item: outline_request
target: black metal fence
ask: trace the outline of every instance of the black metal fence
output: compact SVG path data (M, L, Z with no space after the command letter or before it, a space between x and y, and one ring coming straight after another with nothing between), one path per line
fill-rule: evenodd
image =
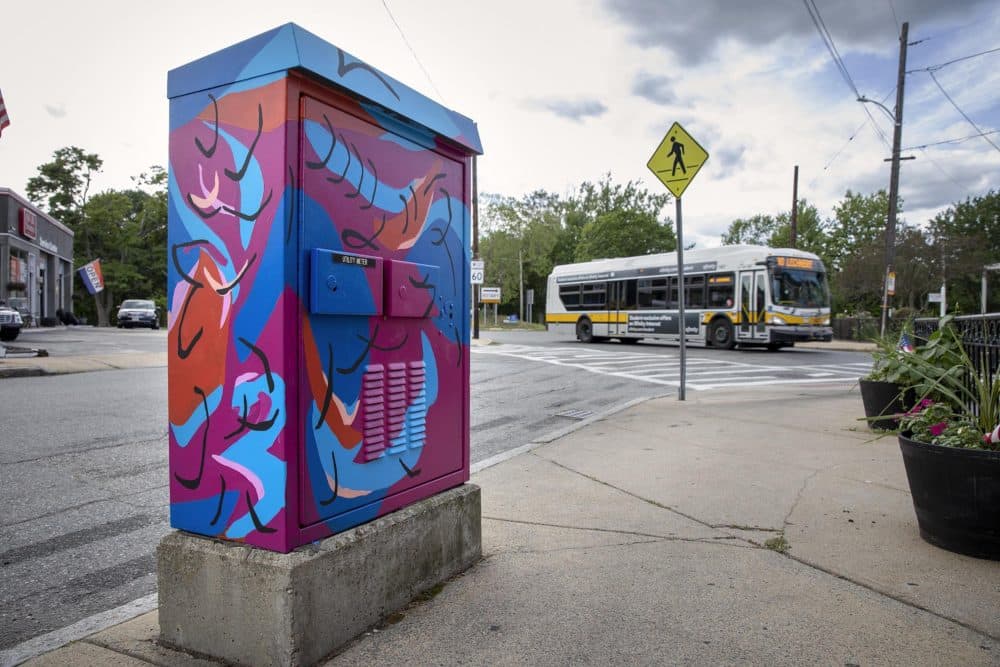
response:
M985 368L991 381L1000 371L1000 312L982 315L961 316L953 318L953 324L961 339L964 347L977 371ZM931 334L938 329L939 320L935 318L922 318L914 320L914 336L918 345L926 341Z

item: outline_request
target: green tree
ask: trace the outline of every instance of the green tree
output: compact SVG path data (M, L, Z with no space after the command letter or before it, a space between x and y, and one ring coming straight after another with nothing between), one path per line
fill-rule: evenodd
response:
M981 297L981 276L984 265L1000 263L1000 191L992 190L984 195L968 198L963 202L957 203L930 221L929 232L933 240L935 257L940 263L938 278L946 282L949 308L960 312L971 313L979 312ZM1000 311L1000 290L993 289L988 296L987 311L992 312ZM997 279L995 273L991 281L995 285Z
M722 245L737 245L741 244L756 245L768 245L770 238L776 234L779 222L771 215L758 214L748 218L740 218L733 221L726 232L722 236Z
M575 261L587 261L591 259L631 256L665 252L676 249L676 237L671 220L661 217L664 208L670 200L670 194L652 194L636 182L630 181L623 185L613 183L609 174L596 184L584 182L568 207L579 233L574 253Z
M83 209L87 201L90 186L93 176L100 172L103 162L96 153L87 153L81 148L73 146L58 149L53 153L53 160L37 167L38 175L28 180L27 187L27 195L29 199L44 208L48 214L75 231L76 226L82 221Z

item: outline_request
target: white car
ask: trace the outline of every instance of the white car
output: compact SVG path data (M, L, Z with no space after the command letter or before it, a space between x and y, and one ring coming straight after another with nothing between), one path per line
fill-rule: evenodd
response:
M155 330L159 328L158 310L152 300L136 299L127 299L120 305L117 315L117 328L148 327Z
M19 334L22 327L23 323L20 313L16 310L0 302L0 341L12 341L16 339Z

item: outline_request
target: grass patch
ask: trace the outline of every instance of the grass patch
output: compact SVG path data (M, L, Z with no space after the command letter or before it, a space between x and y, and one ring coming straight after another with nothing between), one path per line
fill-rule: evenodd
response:
M766 541L764 544L766 548L783 554L788 552L791 546L783 535L779 535Z

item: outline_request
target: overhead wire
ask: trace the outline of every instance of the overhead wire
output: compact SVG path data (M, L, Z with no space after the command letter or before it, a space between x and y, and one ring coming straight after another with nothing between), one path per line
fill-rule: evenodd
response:
M930 72L937 71L949 65L973 58L998 52L1000 52L1000 47L995 48L954 59L946 62L922 68L915 69L906 71L906 74L910 74L918 72Z
M986 141L995 149L1000 153L1000 146L997 146L987 135L957 104L942 86L932 71L928 70L928 74L945 97L952 105L963 117L982 137Z
M382 0L382 3L390 19L395 26L415 61L422 71L433 89L436 93L441 101L445 102L444 97L433 81L429 73L420 60L407 38L404 32L392 13L387 3L387 0Z

